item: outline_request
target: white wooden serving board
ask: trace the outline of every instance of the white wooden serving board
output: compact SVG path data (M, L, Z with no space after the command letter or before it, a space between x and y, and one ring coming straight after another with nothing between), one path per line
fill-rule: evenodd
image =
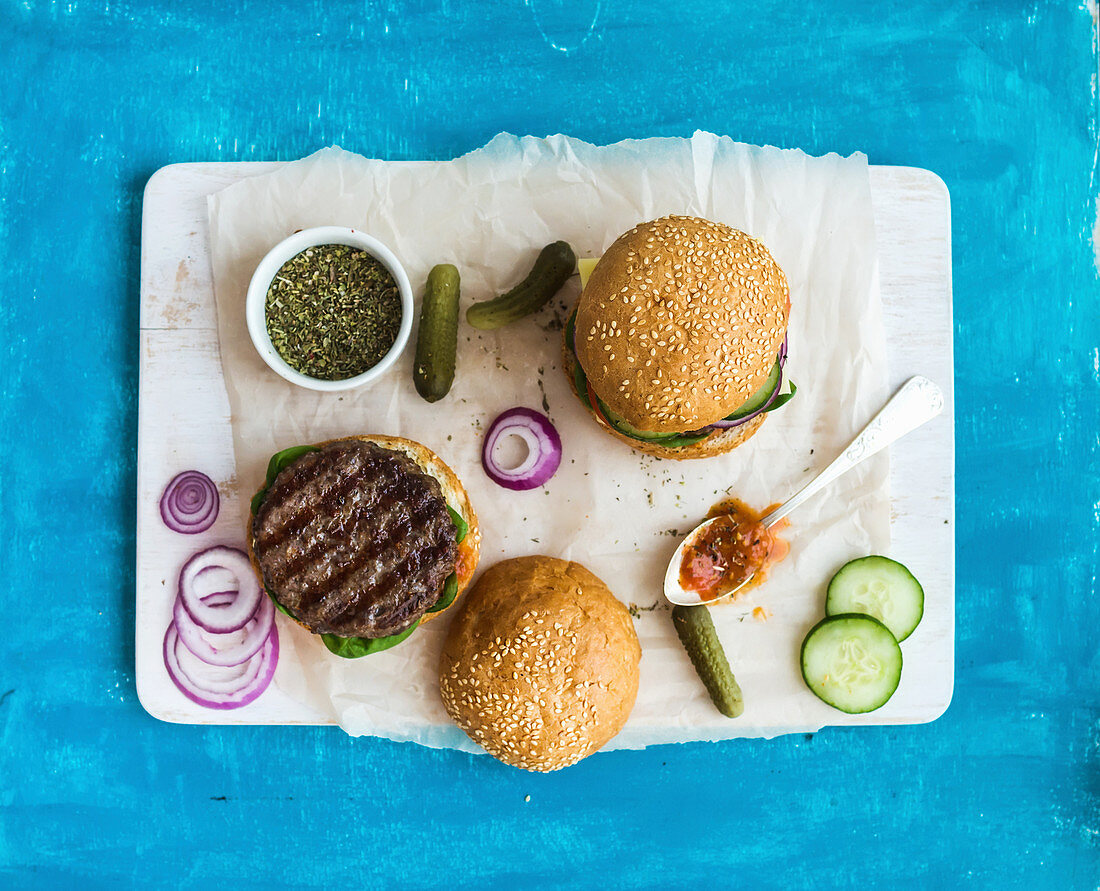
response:
M237 527L237 492L228 403L219 359L207 222L207 196L241 179L278 169L278 163L196 163L171 165L155 173L145 189L142 233L137 502L136 681L140 702L151 715L164 721L205 724L319 724L328 720L271 687L251 705L232 711L212 711L190 702L173 685L162 662L162 646L176 589L176 575L187 557L202 546L243 542L244 530ZM896 444L891 451L891 557L920 568L928 598L920 632L927 644L921 650L920 690L908 690L909 709L886 720L875 715L836 715L836 724L920 723L934 720L949 706L954 675L954 439L950 211L947 187L934 173L916 168L871 167L870 177L878 243L879 275L892 391L917 372L939 382L946 395L945 415ZM223 508L212 530L191 537L169 531L160 519L158 504L164 485L180 470L201 468L219 484ZM782 727L776 733L813 728Z

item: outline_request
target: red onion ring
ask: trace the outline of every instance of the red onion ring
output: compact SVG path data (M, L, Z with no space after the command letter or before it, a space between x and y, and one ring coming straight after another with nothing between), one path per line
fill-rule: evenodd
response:
M193 582L196 592L200 598L205 601L208 595L215 593L231 594L231 601L237 598L239 583L236 572L220 565L212 564L195 573ZM217 602L207 602L212 606L220 606L229 605L224 599Z
M504 412L493 421L487 432L482 451L482 464L487 475L500 486L514 490L528 490L542 485L552 477L560 465L562 454L562 446L559 434L546 416L531 409L517 407ZM516 468L504 468L493 457L494 449L503 436L515 435L523 439L528 448L528 454Z
M177 597L173 612L173 620L183 645L203 662L211 666L230 667L246 662L262 648L274 622L274 607L270 597L263 597L257 610L241 629L227 633L209 633L195 623L183 605L182 599ZM200 598L204 605L223 610L232 605L232 600L227 603L222 600L226 591ZM217 605L211 602L216 599L221 602Z
M160 500L160 511L163 521L169 529L184 534L196 534L209 529L215 521L219 511L220 500L216 486L210 478L201 472L192 470L180 473L169 482Z
M223 592L217 592L201 597L206 606L214 607L221 607L231 605L237 596L237 591L227 591Z
M261 649L243 665L243 670L237 667L230 669L206 666L182 644L174 622L169 624L164 641L164 661L169 675L173 682L187 698L202 706L214 709L234 709L249 704L262 694L270 684L278 661L279 643L277 628L273 625Z
M253 570L248 557L240 550L224 546L216 546L196 553L184 566L180 573L178 587L178 599L196 625L204 631L215 633L229 633L243 628L256 613L262 601L267 599ZM237 580L238 588L236 597L231 604L215 606L203 600L198 582L199 577L216 567L228 571Z
M231 693L239 690L253 681L258 674L261 660L252 658L235 666L227 667L217 667L208 665L190 651L178 636L178 628L175 628L176 639L172 643L176 664L183 678L193 686L200 687L208 693Z

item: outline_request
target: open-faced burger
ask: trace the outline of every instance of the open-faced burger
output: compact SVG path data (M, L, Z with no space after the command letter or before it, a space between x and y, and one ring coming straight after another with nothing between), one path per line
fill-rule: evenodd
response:
M762 424L767 413L783 404L792 394L781 394L790 302L787 278L762 243L731 226L693 217L671 216L640 224L618 238L595 264L564 330L563 365L579 398L607 431L640 451L660 457L699 458L727 452L745 442Z
M271 458L265 485L253 499L248 539L253 564L275 605L310 631L320 635L329 649L341 656L354 657L385 649L408 637L418 625L450 606L472 578L478 560L480 536L476 514L458 477L436 454L418 442L371 434L288 449Z

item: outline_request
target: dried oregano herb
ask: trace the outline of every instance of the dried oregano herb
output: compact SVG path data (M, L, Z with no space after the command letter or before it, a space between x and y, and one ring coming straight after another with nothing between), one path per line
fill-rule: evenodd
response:
M350 246L332 244L310 248L289 259L276 273L266 296L266 325L273 345L283 359L295 370L312 377L325 380L341 380L360 374L379 362L395 342L401 322L402 308L396 281L383 264L365 251Z

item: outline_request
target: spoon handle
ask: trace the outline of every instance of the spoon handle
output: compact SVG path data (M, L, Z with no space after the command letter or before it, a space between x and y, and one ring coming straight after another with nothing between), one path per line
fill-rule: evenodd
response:
M782 519L825 486L867 458L875 454L939 414L944 406L944 396L939 386L927 378L917 374L906 383L837 458L803 488L761 521L766 526L770 526Z

